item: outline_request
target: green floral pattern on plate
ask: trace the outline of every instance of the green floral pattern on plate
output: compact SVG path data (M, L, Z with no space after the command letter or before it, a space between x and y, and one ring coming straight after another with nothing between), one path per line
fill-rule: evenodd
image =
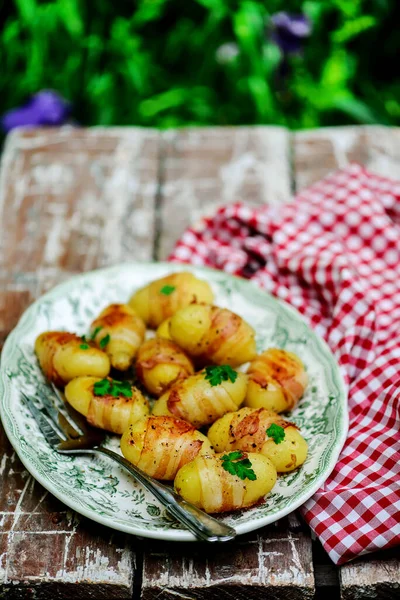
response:
M234 525L239 534L251 531L284 516L306 501L324 482L334 467L346 437L348 424L346 391L336 362L325 343L314 334L295 310L246 281L215 270L164 263L121 265L77 276L55 288L36 302L25 312L17 326L7 339L2 356L0 386L0 412L8 437L25 466L42 485L66 504L80 513L112 528L147 537L180 541L193 540L192 535L170 517L161 505L112 462L102 457L69 457L52 451L42 436L23 401L21 390L43 402L50 401L50 391L39 368L33 349L35 339L40 332L52 329L70 330L83 335L96 314L109 303L126 301L134 290L152 280L174 271L191 270L198 276L208 280L214 290L217 304L232 309L252 324L257 333L257 346L260 351L273 346L285 348L298 354L306 366L310 380L308 390L289 418L299 425L309 444L309 455L304 465L296 471L282 476L263 504L221 517L226 522ZM105 442L108 447L119 452L119 438L110 435Z

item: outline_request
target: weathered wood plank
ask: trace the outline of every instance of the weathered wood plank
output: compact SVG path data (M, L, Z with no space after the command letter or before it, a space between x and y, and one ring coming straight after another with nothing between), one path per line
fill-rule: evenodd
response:
M0 216L2 225L1 264L19 272L36 271L38 267L83 271L129 260L147 260L152 256L154 228L154 204L157 187L159 134L150 130L133 129L119 130L117 135L101 129L87 130L70 129L39 132L34 136L27 134L11 135L4 153L4 174L0 206Z
M163 154L160 216L161 230L157 251L157 258L162 260L166 258L185 228L221 204L242 201L250 205L257 205L265 203L278 204L288 200L291 192L290 161L290 136L286 130L278 127L249 127L227 128L203 128L166 132L163 137L162 156Z
M82 130L65 128L60 130L29 131L12 135L5 148L0 186L0 339L1 343L23 311L34 299L73 273L127 260L151 260L154 243L154 209L157 186L159 134L148 130ZM1 430L0 439L1 462L0 493L0 598L4 593L7 598L90 598L131 598L135 563L132 539L79 517L43 489L23 468Z
M156 543L146 544L147 551L144 556L142 591L142 600L175 600L179 598L197 600L252 599L256 600L265 598L290 600L310 598L314 597L314 580L311 566L312 560L309 534L299 527L296 520L293 526L285 519L258 532L240 537L234 543L221 546L206 546L199 544L170 544Z
M366 598L370 599L387 600L394 600L400 597L400 551L398 550L386 551L376 555L363 558L348 564L345 568L342 568L340 573L341 585L341 596L342 600L361 600Z
M296 181L296 189L300 190L324 177L331 171L345 166L351 162L358 162L363 164L372 171L384 176L398 177L400 161L400 128L390 128L382 126L349 126L343 127L322 128L318 130L302 131L293 134L294 144L294 166Z

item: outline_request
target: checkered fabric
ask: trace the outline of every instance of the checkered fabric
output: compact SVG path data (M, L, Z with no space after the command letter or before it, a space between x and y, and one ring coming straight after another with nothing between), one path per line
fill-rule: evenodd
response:
M360 555L400 543L400 283L400 183L370 173L361 166L355 164L333 174L299 194L292 203L278 207L265 206L253 208L240 204L223 206L216 213L185 232L169 259L174 261L208 266L251 279L274 295L288 302L300 311L314 330L326 340L341 367L349 393L350 428L348 438L335 469L324 485L302 508L304 516L336 564L342 564Z

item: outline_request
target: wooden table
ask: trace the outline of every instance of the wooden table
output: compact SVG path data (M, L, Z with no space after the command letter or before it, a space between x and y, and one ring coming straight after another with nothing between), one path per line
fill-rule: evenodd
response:
M291 194L350 161L359 161L380 174L398 177L400 172L400 130L381 127L345 127L295 133L275 127L193 129L163 132L137 128L35 130L10 135L3 154L0 199L1 214L0 257L0 338L2 342L23 311L39 295L74 273L130 260L165 259L185 227L221 203L243 200L252 205L286 202ZM278 599L331 598L397 598L400 592L400 560L396 550L358 561L337 570L296 514L223 547L208 547L192 544L169 544L122 535L78 516L50 495L25 471L1 431L0 482L0 598L60 599L65 598L169 600L186 599Z

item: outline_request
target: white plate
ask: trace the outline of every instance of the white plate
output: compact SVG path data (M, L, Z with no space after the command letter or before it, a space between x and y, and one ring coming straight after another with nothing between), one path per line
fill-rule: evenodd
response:
M235 527L238 534L249 532L281 518L305 502L322 485L334 467L347 435L348 419L346 391L336 362L326 344L313 333L294 309L257 288L251 283L215 270L165 263L121 265L80 275L56 287L37 301L26 311L6 342L2 355L0 386L0 412L6 432L15 450L29 472L49 491L71 508L85 516L112 528L145 537L179 541L193 541L193 536L169 516L160 504L111 461L101 457L74 457L57 454L48 446L23 401L20 391L37 398L50 393L33 352L35 337L45 330L66 330L82 334L87 333L90 322L109 303L127 301L133 291L148 282L174 271L189 270L210 283L216 296L216 304L232 309L248 321L257 331L257 345L259 352L272 346L288 349L298 354L306 366L310 382L305 395L289 418L299 425L309 445L309 456L300 469L280 477L277 484L261 505L221 517L224 522ZM106 445L118 451L119 441L117 436L109 436Z

